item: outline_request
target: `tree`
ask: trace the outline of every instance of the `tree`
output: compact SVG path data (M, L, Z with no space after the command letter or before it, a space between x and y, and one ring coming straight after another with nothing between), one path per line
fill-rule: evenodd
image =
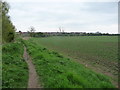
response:
M35 34L37 38L38 37L45 37L45 34L41 32L39 32Z
M14 40L15 34L15 27L12 23L10 19L10 16L8 14L10 6L9 5L7 2L4 2L0 1L0 5L2 5L2 8L0 8L2 12L2 14L1 13L0 15L2 15L2 38L3 43L6 42L10 42Z
M0 0L0 45L2 42L2 2Z
M33 37L34 37L35 34L34 34L36 30L35 29L32 25L30 28L30 36Z

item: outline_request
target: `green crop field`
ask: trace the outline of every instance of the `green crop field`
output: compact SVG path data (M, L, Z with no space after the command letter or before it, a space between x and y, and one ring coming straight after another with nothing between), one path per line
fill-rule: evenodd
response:
M55 37L37 38L32 38L31 40L35 43L41 46L49 49L50 50L55 51L59 53L64 56L68 57L83 64L92 69L98 72L103 73L109 76L117 83L118 71L118 37L116 36L77 36L73 37Z
M36 70L38 74L40 83L46 88L112 88L114 87L111 83L109 79L111 79L110 78L102 74L97 73L87 68L81 64L78 63L71 59L67 58L66 58L58 53L54 51L51 51L43 47L41 47L40 43L38 44L36 44L36 39L30 40L32 39L25 41L24 42L24 43L27 48L27 50L32 58L32 60L35 66Z
M2 51L2 88L26 88L28 83L28 68L26 63L23 58L23 44L21 42L17 42L15 43L8 43L4 45L3 44Z

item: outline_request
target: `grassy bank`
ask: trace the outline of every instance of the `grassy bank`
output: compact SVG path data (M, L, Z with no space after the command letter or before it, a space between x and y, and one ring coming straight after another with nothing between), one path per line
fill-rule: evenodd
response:
M14 43L10 43L3 45L2 50L2 87L5 88L23 88L27 87L28 79L28 70L27 65L23 58L23 44L21 42L18 42Z
M38 38L32 38L33 42L51 50L52 50L56 51L64 56L68 57L79 62L89 66L89 68L93 69L98 72L103 73L109 76L114 80L114 78L117 85L118 73L118 36L75 36L73 37L56 37Z
M110 88L114 87L109 80L109 78L101 74L98 74L94 72L80 64L75 62L72 60L64 57L56 52L50 51L45 48L41 47L40 45L35 43L31 40L27 41L24 41L25 44L30 55L31 55L33 62L34 63L38 74L40 78L39 78L45 88Z

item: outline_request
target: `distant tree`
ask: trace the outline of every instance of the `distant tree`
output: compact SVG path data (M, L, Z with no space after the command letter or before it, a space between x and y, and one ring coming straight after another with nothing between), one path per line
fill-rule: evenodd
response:
M29 32L31 37L34 37L35 35L35 31L36 31L34 27L32 26L31 25L30 30Z
M37 37L45 37L47 35L43 34L45 33L39 32L34 35Z
M62 32L62 27L59 27L59 31Z

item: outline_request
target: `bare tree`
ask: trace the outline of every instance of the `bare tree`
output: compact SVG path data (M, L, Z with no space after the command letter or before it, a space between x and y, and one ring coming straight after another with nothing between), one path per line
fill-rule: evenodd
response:
M62 28L60 26L59 29L60 33L62 30Z
M34 27L32 26L31 25L30 29L29 33L30 31L30 36L33 37L34 35L35 30L36 31Z

